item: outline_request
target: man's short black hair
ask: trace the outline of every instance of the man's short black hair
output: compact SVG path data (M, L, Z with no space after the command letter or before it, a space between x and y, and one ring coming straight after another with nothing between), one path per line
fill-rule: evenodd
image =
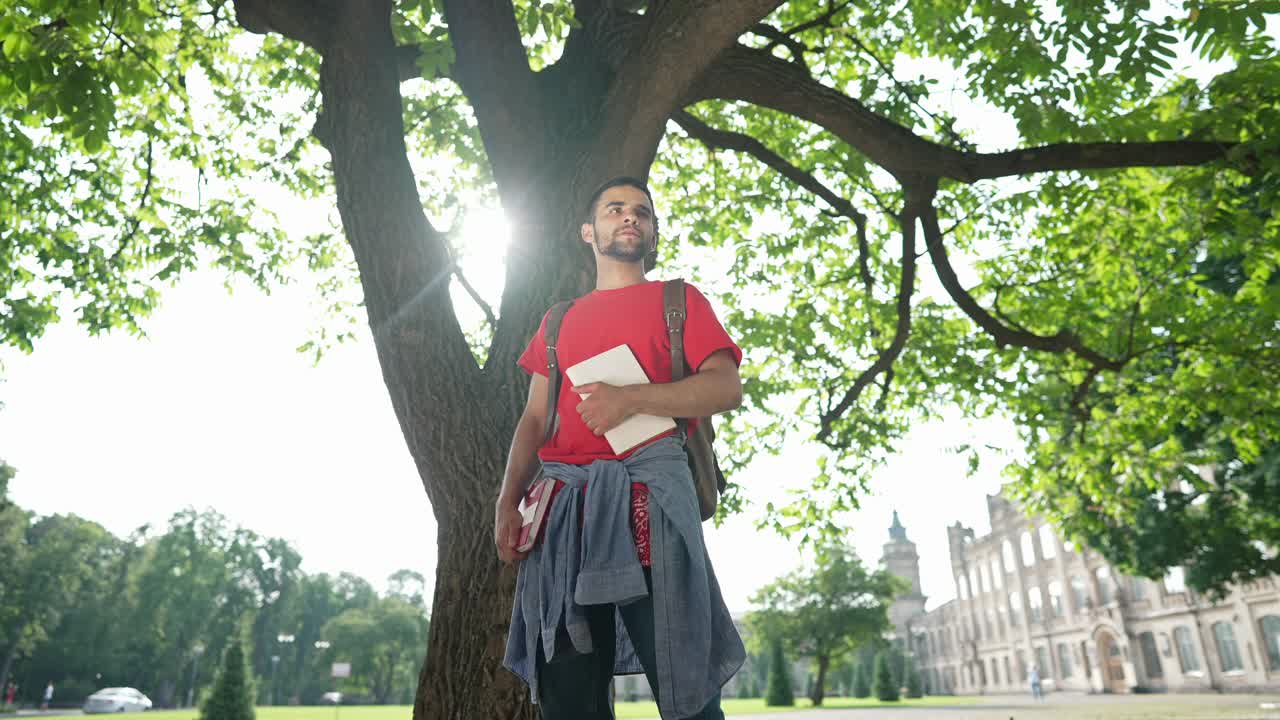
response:
M601 184L592 194L585 207L584 222L591 224L594 220L597 202L604 193L611 188L625 186L633 187L644 192L648 198L656 219L656 209L652 194L647 185L644 181L632 176L617 176Z

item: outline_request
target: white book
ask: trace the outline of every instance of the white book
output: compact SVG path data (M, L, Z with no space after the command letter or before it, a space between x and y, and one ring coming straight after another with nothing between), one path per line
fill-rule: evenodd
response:
M650 382L643 369L628 346L622 344L565 369L565 373L575 387L593 383L603 383L615 386L646 384ZM636 414L604 434L615 454L620 454L652 438L676 428L676 423L672 418L641 414ZM584 400L590 394L582 394Z

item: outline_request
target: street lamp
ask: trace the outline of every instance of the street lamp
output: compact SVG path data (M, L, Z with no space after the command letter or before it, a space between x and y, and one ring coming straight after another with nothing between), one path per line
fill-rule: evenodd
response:
M276 670L280 660L280 655L272 655L271 658L272 665L270 703L273 707L276 703L275 697L276 693L276 684L275 680L276 676Z
M187 705L189 707L193 706L195 686L198 676L198 666L200 658L205 650L203 645L197 643L192 649L194 657L193 668L190 685L188 690Z
M290 645L296 640L293 634L282 633L277 635L277 643L284 645ZM278 661L278 656L273 655L272 682L272 705L275 705L275 694L276 690L275 679L275 667Z

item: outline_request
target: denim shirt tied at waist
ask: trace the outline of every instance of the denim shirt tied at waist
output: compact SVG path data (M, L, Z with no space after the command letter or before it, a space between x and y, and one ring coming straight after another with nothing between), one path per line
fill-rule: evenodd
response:
M658 706L662 718L681 718L697 714L745 662L745 651L724 602L705 547L697 502L684 449L678 437L660 439L622 460L602 460L583 466L544 462L545 475L561 480L574 491L558 492L548 513L543 539L520 564L504 666L516 673L528 684L533 702L537 702L536 656L539 641L548 660L564 654L589 653L594 648L582 606L609 603L624 605L647 595L643 569L639 562L630 525L632 481L648 485L652 581L657 652ZM615 613L617 632L614 674L633 674L643 672L620 617ZM582 516L582 531L578 532L577 518Z

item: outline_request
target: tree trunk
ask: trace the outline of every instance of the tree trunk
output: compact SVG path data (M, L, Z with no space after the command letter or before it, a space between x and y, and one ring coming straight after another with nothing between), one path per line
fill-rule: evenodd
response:
M355 2L340 23L344 36L325 52L320 74L324 108L315 130L332 155L339 212L358 265L375 346L393 406L437 520L438 566L426 659L421 671L414 712L415 720L536 719L523 684L501 666L515 585L515 570L498 562L492 539L493 508L515 424L523 404L528 380L513 362L552 299L569 293L573 249L563 239L575 214L563 201L570 183L555 178L556 170L543 166L540 178L530 178L518 200L504 199L508 215L518 217L517 239L529 257L509 269L500 322L486 368L479 368L457 323L448 290L452 268L443 243L424 215L405 150L399 83L388 16ZM548 157L550 144L529 148L528 157ZM538 250L554 246L568 258Z
M816 659L818 666L818 672L811 690L810 699L815 707L821 706L825 696L825 683L830 661L830 655L817 655Z

